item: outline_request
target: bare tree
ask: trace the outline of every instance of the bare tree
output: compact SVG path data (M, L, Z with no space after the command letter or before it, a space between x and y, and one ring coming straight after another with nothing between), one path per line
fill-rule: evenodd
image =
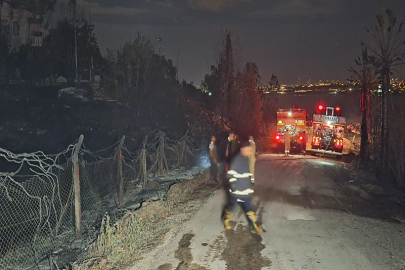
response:
M369 146L371 134L370 123L370 87L375 83L377 75L376 70L374 66L369 60L368 51L366 47L362 46L362 57L355 60L357 68L350 67L349 71L352 72L354 77L360 82L362 89L361 102L360 100L362 113L361 134L360 159L360 163L364 166L367 160L370 156L369 150Z
M234 82L234 63L233 56L232 37L230 31L226 30L226 33L223 42L223 48L220 54L218 64L219 73L220 77L219 80L219 84L221 91L222 96L221 103L221 118L225 115L229 117L231 113L231 94Z
M263 102L260 94L256 89L260 79L259 71L257 65L251 62L247 62L244 70L238 73L235 79L234 89L232 91L233 95L232 100L231 116L234 121L235 129L238 133L246 136L251 135L258 135L260 124L261 126L262 114L262 110Z
M137 114L139 114L143 102L149 89L154 69L154 57L156 57L154 53L153 46L149 39L139 34L133 43L127 42L119 49L115 51L109 51L108 58L112 72L115 81L114 85L117 95L119 101L124 103L129 107L133 107L137 109Z
M255 63L247 63L243 70L239 70L235 65L235 55L233 46L234 42L239 42L232 35L230 31L226 30L222 40L222 46L217 59L217 65L211 66L211 72L205 76L204 84L213 95L214 103L214 109L218 107L222 120L226 116L234 127L242 132L254 132L258 130L262 114L261 109L263 103L260 94L255 90L260 78L258 69Z
M381 137L381 161L380 165L381 169L382 177L387 176L389 168L388 165L389 156L388 152L389 148L389 133L388 112L387 97L390 85L390 74L395 70L395 66L403 64L405 37L403 30L404 21L398 24L396 17L392 11L384 8L380 12L376 17L378 23L366 31L372 35L373 41L369 44L362 42L360 43L364 46L372 53L370 59L374 64L377 69L382 81L382 95L381 118L382 122Z
M233 48L233 37L230 31L226 30L222 38L221 47L216 60L216 65L212 65L210 69L210 73L206 75L204 81L207 86L208 90L212 93L212 97L214 101L212 103L214 111L218 111L222 120L225 117L230 117L231 111L231 99L233 94L232 91L234 89L235 77L235 68ZM224 125L224 122L221 123Z
M278 77L273 74L272 73L271 79L269 83L269 87L270 86L272 90L276 89L280 87L278 79Z

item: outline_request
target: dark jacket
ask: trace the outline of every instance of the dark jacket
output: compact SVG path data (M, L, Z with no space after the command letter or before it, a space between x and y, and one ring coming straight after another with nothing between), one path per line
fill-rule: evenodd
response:
M239 143L235 140L233 140L228 142L228 147L227 145L228 152L227 163L228 161L229 165L236 156L239 152Z
M227 173L227 176L229 180L229 192L235 195L240 196L247 196L253 194L253 185L251 179L252 174L250 173L249 164L249 158L245 157L240 154L237 154L230 165L229 169Z

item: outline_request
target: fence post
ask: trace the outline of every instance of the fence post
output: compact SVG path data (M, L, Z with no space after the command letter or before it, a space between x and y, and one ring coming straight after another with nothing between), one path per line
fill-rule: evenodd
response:
M148 172L147 163L146 159L147 159L146 145L148 137L147 134L142 143L142 149L140 155L139 162L140 160L140 167L139 165L140 171L140 178L143 182L143 186L146 187L148 183Z
M75 216L75 224L76 238L79 239L81 238L81 207L80 186L80 180L79 163L79 159L78 157L79 151L83 142L84 137L82 134L79 138L78 142L75 146L72 159L73 167L74 192Z
M163 170L165 166L166 172L166 173L170 173L166 157L165 152L165 134L163 133L161 133L160 138L159 150L160 154L160 170L159 170L161 175L163 174Z
M119 190L118 196L119 202L119 208L122 207L123 204L124 190L123 175L122 170L122 157L123 159L122 152L122 147L124 143L125 139L125 134L121 139L120 143L118 147L118 154L117 152L118 158L118 172Z

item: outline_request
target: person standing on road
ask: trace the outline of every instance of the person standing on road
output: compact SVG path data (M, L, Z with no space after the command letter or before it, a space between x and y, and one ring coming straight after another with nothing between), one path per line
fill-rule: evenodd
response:
M209 145L209 151L210 155L209 156L211 165L210 169L211 175L211 180L214 182L218 182L217 175L218 177L218 170L217 153L216 138L214 135L211 137L211 141Z
M289 127L286 127L284 134L285 150L285 156L289 156L291 140L291 135Z
M240 143L240 139L238 135L236 133L234 136L234 139L238 145L239 147Z
M261 234L262 230L261 226L257 224L255 213L252 208L253 184L251 177L252 175L249 170L249 158L252 154L252 148L249 142L244 142L241 146L241 150L239 154L235 156L231 164L227 173L227 177L229 178L229 186L227 191L227 203L224 207L222 213L221 218L227 230L231 229L230 223L230 219L232 215L232 212L237 204L241 206L245 214L252 233Z
M250 146L252 150L251 156L249 158L249 164L250 172L252 175L252 182L254 182L254 174L256 158L256 146L254 141L254 137L251 135L250 137L249 135L249 140Z
M238 154L239 150L239 144L236 139L235 133L230 131L228 139L228 143L226 151L227 164L227 168L229 168L229 166L235 156Z

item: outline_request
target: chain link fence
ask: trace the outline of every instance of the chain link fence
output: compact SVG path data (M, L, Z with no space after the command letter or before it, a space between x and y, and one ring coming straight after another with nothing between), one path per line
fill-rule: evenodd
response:
M56 155L47 155L41 152L17 154L0 148L0 218L0 269L10 270L27 269L59 269L52 257L58 255L58 250L63 246L74 243L76 239L80 239L81 248L94 239L101 222L104 212L120 208L131 202L134 196L147 188L151 178L167 173L171 170L187 167L193 154L201 150L187 134L178 140L169 140L163 132L155 132L155 136L150 140L146 137L137 151L129 151L125 145L125 137L111 147L95 152L88 150L80 141L68 146L64 151ZM76 256L82 249L76 247Z

